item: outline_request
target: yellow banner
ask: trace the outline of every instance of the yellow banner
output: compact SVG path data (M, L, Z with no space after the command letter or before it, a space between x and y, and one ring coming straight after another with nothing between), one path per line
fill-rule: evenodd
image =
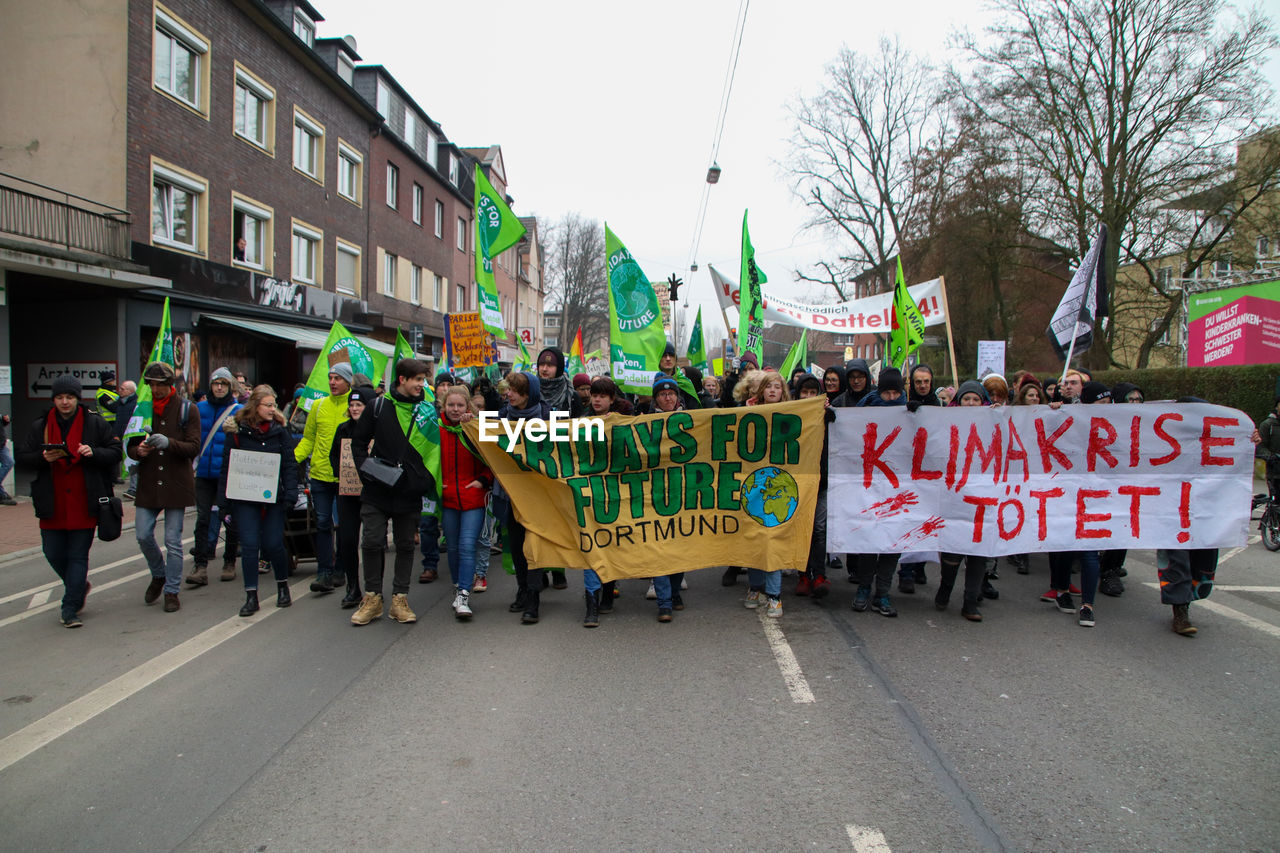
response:
M715 566L733 565L769 569L805 569L812 530L824 429L822 397L807 400L737 409L684 411L631 418L613 414L601 419L504 422L484 418L466 423L468 434L511 497L517 519L527 528L526 553L532 568L594 568L603 580L646 577Z

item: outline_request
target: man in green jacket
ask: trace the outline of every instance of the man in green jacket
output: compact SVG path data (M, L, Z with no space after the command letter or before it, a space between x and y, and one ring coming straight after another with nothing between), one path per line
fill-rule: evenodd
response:
M331 365L328 377L330 395L313 403L307 419L303 437L295 449L295 458L300 464L310 456L310 493L316 516L315 546L318 565L316 578L309 587L313 592L328 593L346 580L335 576L333 541L334 512L338 494L338 475L332 469L330 462L330 451L337 429L347 418L347 404L354 377L351 365L347 361Z

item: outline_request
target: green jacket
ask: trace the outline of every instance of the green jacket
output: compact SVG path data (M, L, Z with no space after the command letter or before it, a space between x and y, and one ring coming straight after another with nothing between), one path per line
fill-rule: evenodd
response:
M294 452L296 460L300 463L311 456L310 478L325 482L337 482L337 476L332 469L330 461L330 450L338 427L348 419L347 407L349 392L337 396L331 395L317 401L313 404L307 419L302 440L297 445Z

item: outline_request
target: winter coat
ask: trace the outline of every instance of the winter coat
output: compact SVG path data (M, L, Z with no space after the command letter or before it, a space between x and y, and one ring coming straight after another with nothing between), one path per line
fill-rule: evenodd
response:
M154 450L145 458L137 455L137 449L144 437L134 437L127 443L128 458L138 460L138 475L135 502L136 506L153 510L194 506L196 502L193 463L200 450L200 420L194 404L183 405L183 399L175 393L171 396L163 414L152 414L152 433L169 437L169 447L163 450ZM185 408L187 416L184 424L181 419Z
M556 376L549 380L541 379L535 371L535 381L539 384L542 399L546 401L551 410L569 413L573 417L580 417L583 413L583 405L572 387L565 371L565 357L559 349L554 347L546 347L539 353L538 362L542 361L543 356L549 353L557 359Z
M889 407L906 406L907 402L906 395L900 395L896 400L890 401L881 397L878 390L872 389L865 395L860 400L857 404L858 407Z
M338 475L341 465L341 444L344 439L353 439L356 426L359 422L348 419L338 427L334 435L329 454L330 468Z
M226 493L231 450L278 454L281 458L276 493L276 503L292 508L297 500L299 485L298 464L294 457L294 442L281 413L277 411L273 420L265 433L258 426L252 426L236 417L226 418L221 429L224 438L223 457L219 467L218 507L229 506ZM256 502L238 501L247 504Z
M210 396L197 404L201 423L201 445L204 449L197 463L196 478L220 479L226 433L223 428L234 419L235 413L243 407L229 394L217 403ZM210 430L214 429L216 424L219 430L209 440ZM222 418L222 423L218 424L219 418ZM204 447L207 440L208 446Z
M349 392L336 396L330 395L314 402L307 418L302 440L297 443L295 450L295 460L300 463L311 457L310 478L316 480L331 483L337 482L337 477L329 463L329 453L337 427L348 419L348 402Z
M836 399L832 401L832 405L838 407L855 407L872 389L870 370L865 359L858 358L850 360L845 363L845 377L844 390ZM856 370L867 376L867 385L862 391L854 391L850 384L851 378L850 374Z
M535 374L525 373L529 380L530 391L528 401L523 409L513 409L509 403L503 405L499 412L499 417L503 419L516 420L523 418L530 419L538 418L543 419L549 418L551 409L541 396L540 385Z
M117 419L113 425L116 436L122 440L129 422L132 418L137 404L137 393L120 397L117 403Z
M76 411L84 416L81 439L82 443L92 448L93 453L89 458L81 457L49 463L44 459L42 451L50 409L33 421L22 444L15 448L15 460L22 466L37 469L36 477L31 486L31 494L36 518L53 519L59 514L58 495L54 481L54 466L63 466L64 473L75 472L84 478L86 509L90 518L97 519L99 499L113 497L113 482L122 458L121 443L114 433L113 425L109 424L95 412L82 405Z
M1258 429L1262 439L1261 443L1256 448L1255 455L1259 458L1266 460L1266 476L1268 480L1280 478L1280 417L1273 411L1259 424Z
M394 487L388 487L362 473L362 500L389 515L416 514L421 512L423 496L429 493L437 494L437 486L418 451L411 446L408 436L413 423L402 425L398 409L404 407L416 407L424 397L408 398L395 391L390 391L365 410L354 428L352 449L353 459L359 469L370 455L392 465L399 465L404 472Z
M464 511L484 508L486 504L486 495L494 479L491 471L466 444L460 435L447 428L447 422L442 420L440 429L442 470L442 501L445 508ZM477 480L483 484L483 488L468 488L469 484Z
M967 393L976 393L981 397L984 406L989 405L990 401L986 391L982 384L976 380L970 379L961 383L952 399L947 406L952 407L959 407L961 397Z
M823 383L822 388L829 401L834 405L836 399L847 390L846 375L845 369L841 366L832 366L825 369L822 378ZM833 392L826 391L826 377L833 374L839 379L838 391Z

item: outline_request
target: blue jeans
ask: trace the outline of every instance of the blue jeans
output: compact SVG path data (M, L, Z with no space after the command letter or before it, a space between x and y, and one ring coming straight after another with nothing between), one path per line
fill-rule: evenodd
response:
M141 551L154 578L165 578L164 594L179 594L184 556L182 550L182 537L185 508L174 507L157 510L138 506L135 510L135 535ZM164 530L165 549L163 554L155 539L155 528L161 512L165 513Z
M594 570L586 569L584 572L584 585L586 592L593 593L603 588L598 574ZM668 589L670 588L670 580L668 577L667 581ZM655 592L657 588L656 578L655 580Z
M418 523L419 545L422 556L422 568L424 570L438 570L439 554L440 522L435 514L422 514Z
M1051 586L1054 590L1067 591L1070 585L1071 569L1075 559L1079 559L1081 567L1081 603L1093 605L1099 581L1100 569L1098 553L1095 549L1086 551L1062 552L1051 555L1050 565L1051 573Z
M290 563L284 541L284 525L287 509L281 504L261 504L245 501L232 501L230 507L234 525L239 533L244 587L246 591L258 589L258 567L260 555L271 562L277 582L287 581Z
M0 449L0 496L8 496L8 494L3 488L3 481L14 467L14 460L12 453L10 442L6 441Z
M92 528L80 530L63 530L41 529L41 535L44 555L55 572L64 582L64 595L61 602L62 616L71 616L84 605L88 567L88 556L96 531Z
M768 598L780 598L782 582L780 570L767 571L748 567L748 582L751 589L763 590Z
M453 583L461 590L470 591L474 582L476 546L485 513L484 508L462 510L444 507L442 511L450 572Z
M671 609L673 604L673 596L678 595L680 585L684 578L684 572L679 572L671 575L659 576L652 579L659 609ZM599 582L596 575L597 584Z
M334 529L336 502L338 495L338 483L322 481L311 478L310 483L311 498L316 517L316 526L315 543L318 567L317 576L322 577L333 573L334 563Z

